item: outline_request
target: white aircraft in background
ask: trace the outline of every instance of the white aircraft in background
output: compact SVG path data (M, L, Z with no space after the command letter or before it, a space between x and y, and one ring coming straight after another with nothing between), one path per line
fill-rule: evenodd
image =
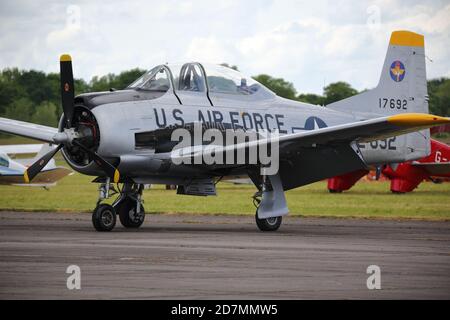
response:
M32 183L24 183L23 176L26 169L44 155L55 147L48 144L23 144L21 145L8 145L0 146L0 185L10 185L31 186L48 188L48 187L56 185L56 182L68 175L74 174L71 170L63 167L57 167L53 158L36 177ZM32 158L11 159L10 155L19 155L22 154L36 154L36 156Z

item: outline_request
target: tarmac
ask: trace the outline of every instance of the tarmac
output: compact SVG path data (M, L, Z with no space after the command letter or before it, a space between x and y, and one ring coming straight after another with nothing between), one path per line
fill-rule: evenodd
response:
M136 230L125 229L119 223L112 232L97 232L93 229L89 213L46 213L0 212L0 299L271 299L450 299L450 222L408 221L308 218L286 217L279 231L264 233L257 230L253 216L160 215L147 215L143 226ZM68 290L67 281L71 275L65 272L70 265L79 265L81 289ZM367 284L369 265L379 266L381 289L368 289Z

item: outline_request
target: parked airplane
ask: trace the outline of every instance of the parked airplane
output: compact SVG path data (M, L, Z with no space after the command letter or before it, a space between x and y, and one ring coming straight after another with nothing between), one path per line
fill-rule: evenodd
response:
M435 140L431 138L431 154L418 160L408 161L398 164L394 164L384 165L378 168L378 175L381 174L391 180L390 189L393 193L404 193L413 191L422 181L427 179L433 181L438 182L442 179L450 178L450 146ZM369 170L363 169L341 175L328 179L328 190L332 193L339 193L348 190L356 184L356 182L369 173Z
M74 98L71 56L62 54L60 61L62 102L64 114L57 129L8 119L0 119L0 130L10 133L58 144L56 149L48 153L27 169L24 175L25 181L31 181L60 148L66 161L77 172L98 177L94 181L100 183L100 195L92 217L95 230L108 231L114 229L117 211L121 222L126 227L140 227L145 217L141 197L144 184L176 184L179 194L200 195L216 195L215 183L223 177L249 176L257 188L254 198L257 207L255 217L258 228L264 231L277 230L288 211L284 191L337 175L365 168L372 164L401 162L421 158L431 153L428 127L450 123L450 119L428 114L428 103L423 36L409 31L397 31L392 33L378 87L330 105L326 108L281 98L254 80L226 67L195 63L179 65L165 64L154 67L124 90L82 94ZM110 196L111 182L124 184L112 206L101 202ZM252 155L263 149L269 149L278 170L270 172L270 165L259 153L256 162ZM239 135L230 143L224 144L211 142L217 131L225 136ZM258 132L257 140L241 141L238 137L241 133ZM194 134L194 138L188 137L171 136L181 128ZM234 161L234 154L246 153L245 162ZM225 157L227 161L223 163L208 161ZM189 145L179 149L174 147L187 141ZM195 137L199 130L203 137L199 140ZM374 141L380 141L376 146L370 145Z
M431 139L431 147L432 151L430 155L415 161L410 161L401 163L397 166L394 165L386 166L382 172L387 177L391 180L391 191L395 193L403 193L413 191L424 179L429 179L436 182L443 178L450 178L450 146Z
M72 174L72 171L66 168L56 166L53 158L43 167L42 171L37 174L32 183L25 183L23 177L24 174L28 166L34 163L47 153L53 150L54 148L47 144L23 144L21 145L8 145L0 146L0 184L6 185L34 186L47 188L56 185L56 182L66 176ZM26 154L36 154L36 156L32 158L25 158L11 159L9 155L24 155Z

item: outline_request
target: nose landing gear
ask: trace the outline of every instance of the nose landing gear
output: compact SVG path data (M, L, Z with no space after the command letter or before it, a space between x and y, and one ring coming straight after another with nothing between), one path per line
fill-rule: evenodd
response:
M138 184L124 183L122 190L117 191L110 186L110 179L108 178L105 183L101 183L99 190L99 198L97 203L97 207L93 210L92 220L94 228L98 231L111 231L115 226L117 218L117 214L119 214L119 219L122 225L127 228L138 228L143 224L145 217L145 211L143 205L142 194L143 188L143 184ZM106 204L102 204L101 202L116 193L120 193L119 195L112 205Z

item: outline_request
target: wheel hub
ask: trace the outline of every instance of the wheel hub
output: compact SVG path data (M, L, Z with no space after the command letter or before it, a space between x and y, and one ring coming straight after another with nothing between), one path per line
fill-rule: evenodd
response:
M101 218L104 225L106 226L110 226L112 224L113 220L113 214L112 212L108 210L109 211L104 211Z

